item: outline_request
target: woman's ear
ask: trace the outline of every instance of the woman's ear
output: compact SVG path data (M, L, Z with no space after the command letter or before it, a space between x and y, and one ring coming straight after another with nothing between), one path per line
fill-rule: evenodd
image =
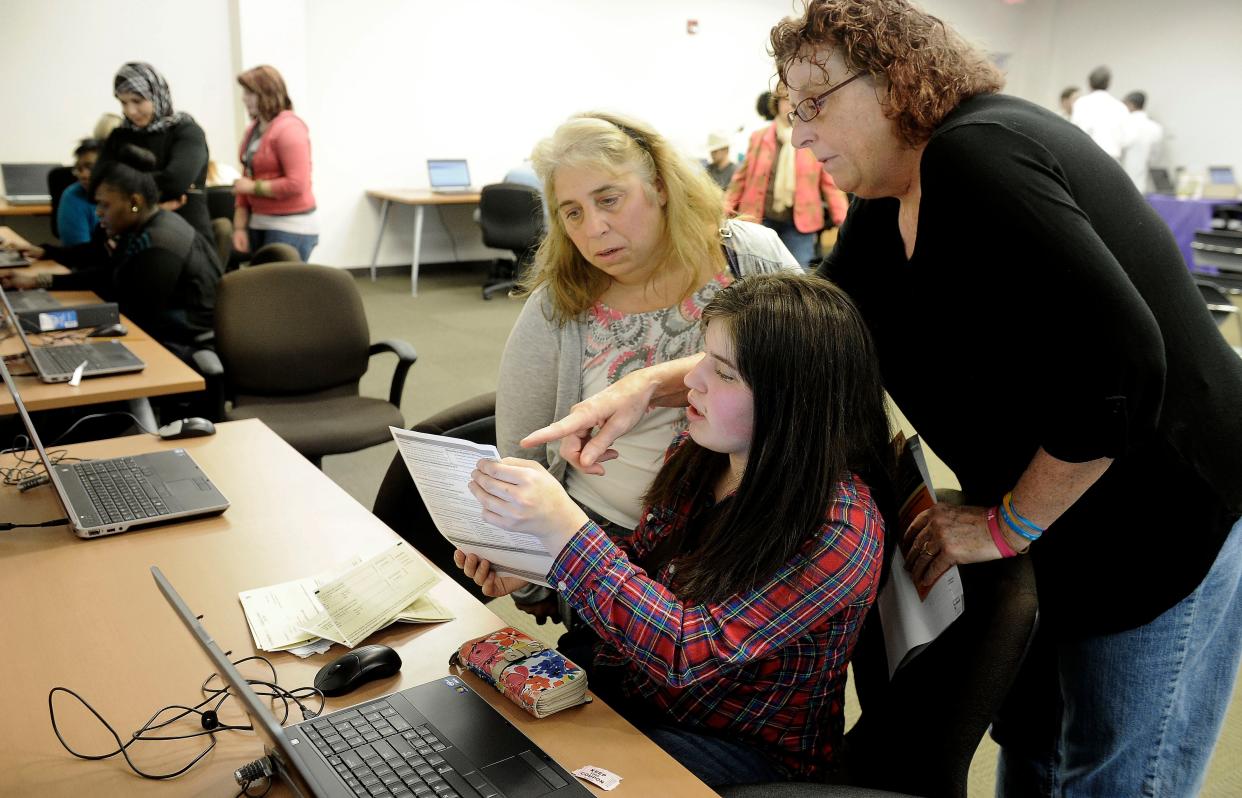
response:
M654 184L653 183L661 207L666 206L668 199L668 193L664 182L661 177L656 177Z
M131 210L136 213L147 208L147 204L144 197L140 194L134 193L129 197Z

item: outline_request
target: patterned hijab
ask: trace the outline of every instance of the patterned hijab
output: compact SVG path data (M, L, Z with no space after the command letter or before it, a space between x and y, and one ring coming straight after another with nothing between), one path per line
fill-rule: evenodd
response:
M154 133L163 131L189 118L184 112L174 112L169 88L163 76L150 65L144 62L131 62L123 65L115 76L114 83L114 95L127 92L135 94L151 101L154 107L153 121L144 128L139 128L126 117L121 126L130 130L141 130Z

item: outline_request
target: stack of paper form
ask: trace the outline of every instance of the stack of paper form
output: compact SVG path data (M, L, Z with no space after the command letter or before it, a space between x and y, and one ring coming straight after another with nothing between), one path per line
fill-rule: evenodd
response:
M325 651L335 642L353 648L376 631L398 621L417 623L451 620L453 614L425 594L439 581L439 575L403 540L369 559L356 556L319 575L240 593L239 597L257 647L265 651L289 651L303 657Z

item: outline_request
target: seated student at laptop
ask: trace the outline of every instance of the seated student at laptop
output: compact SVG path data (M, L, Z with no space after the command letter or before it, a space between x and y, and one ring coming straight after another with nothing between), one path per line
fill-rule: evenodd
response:
M57 210L57 227L61 245L67 247L89 242L97 223L94 200L89 191L92 173L101 148L101 143L94 139L83 139L74 152L75 160L73 171L77 181L64 190L60 198Z
M156 169L153 154L129 144L114 159L99 166L94 177L99 227L90 242L73 247L25 247L22 252L34 258L51 258L75 270L67 275L6 275L5 286L19 289L39 287L57 290L87 289L119 304L122 311L168 348L187 358L195 336L212 329L216 288L223 270L213 248L180 215L160 209L158 189L151 173Z
M705 354L687 377L689 432L675 439L647 497L634 538L617 543L604 534L542 465L526 460L480 461L469 485L490 524L539 537L556 559L548 576L596 638L579 652L563 637L560 650L588 669L591 687L709 786L811 777L828 773L841 740L847 663L880 581L884 526L880 506L891 509L889 432L879 372L867 329L845 294L821 278L787 274L751 275L719 291L703 311ZM526 583L494 574L489 563L458 551L454 561L490 596L504 595Z

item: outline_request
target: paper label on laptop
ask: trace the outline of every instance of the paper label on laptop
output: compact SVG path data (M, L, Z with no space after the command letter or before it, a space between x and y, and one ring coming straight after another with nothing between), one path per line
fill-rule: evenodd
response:
M47 310L38 314L38 327L40 331L48 331L66 329L75 329L79 326L78 322L77 311L72 309L64 310Z
M606 791L610 791L616 788L623 779L608 770L594 766L585 766L572 771L573 775L597 786Z
M501 459L496 447L443 436L431 435L390 427L408 470L437 528L443 536L463 552L472 553L490 562L499 574L516 576L536 584L550 586L546 580L554 559L537 537L505 530L484 521L481 516L481 505L468 489L471 473L479 459Z

